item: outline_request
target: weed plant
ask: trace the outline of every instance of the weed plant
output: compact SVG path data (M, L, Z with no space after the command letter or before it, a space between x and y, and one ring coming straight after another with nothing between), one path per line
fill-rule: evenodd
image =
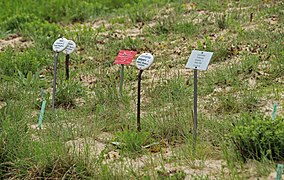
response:
M279 161L283 160L283 151L282 153L283 145L283 131L282 133L283 119L279 118L275 120L267 119L258 115L257 117L253 117L248 119L242 119L241 122L234 127L231 133L232 138L232 142L234 143L236 151L244 160L249 159L254 159L258 160L266 158L275 160Z

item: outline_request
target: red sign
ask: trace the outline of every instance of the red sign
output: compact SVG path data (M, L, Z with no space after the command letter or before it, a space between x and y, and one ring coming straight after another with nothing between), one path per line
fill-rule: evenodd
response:
M114 62L114 64L130 64L135 56L137 52L133 51L123 50L121 50L116 58Z

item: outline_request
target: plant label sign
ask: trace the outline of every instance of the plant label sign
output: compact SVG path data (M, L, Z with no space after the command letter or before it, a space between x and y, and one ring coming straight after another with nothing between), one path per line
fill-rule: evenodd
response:
M57 52L58 53L62 51L66 48L68 44L68 40L65 38L60 38L56 40L53 44L53 51Z
M114 64L130 64L135 56L137 52L133 51L123 50L121 50L115 60Z
M202 70L207 70L208 66L213 54L213 52L207 52L203 51L193 50L190 56L186 65L186 68Z
M213 54L213 52L209 52L203 51L193 50L191 53L191 54L186 65L186 68L194 69L194 91L193 110L193 118L194 122L193 133L193 153L194 155L196 150L197 132L197 116L198 118L197 111L197 70L207 70L208 66Z
M66 54L70 54L76 49L76 45L74 41L70 40L69 39L67 47L65 48L63 52Z
M153 55L149 53L144 53L142 54L138 57L136 61L136 65L139 70L144 70L150 67L151 64L153 63L154 59Z
M141 77L144 70L150 67L151 64L153 63L154 59L153 55L149 53L142 53L136 60L136 65L139 70L138 79L138 88L137 105L137 129L140 133L141 130L140 119L140 109L141 85Z

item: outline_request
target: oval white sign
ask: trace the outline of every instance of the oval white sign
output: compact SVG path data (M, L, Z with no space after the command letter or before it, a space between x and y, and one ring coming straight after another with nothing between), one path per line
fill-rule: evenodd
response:
M53 51L57 52L61 52L62 51L66 48L68 44L68 40L65 38L60 38L56 40L53 44Z
M153 55L149 53L144 53L142 54L137 58L136 63L137 68L141 70L145 70L145 69L149 68L149 66L153 63L154 59Z
M66 54L70 54L75 50L76 46L75 42L71 40L70 39L66 48L66 50L65 48L63 52Z

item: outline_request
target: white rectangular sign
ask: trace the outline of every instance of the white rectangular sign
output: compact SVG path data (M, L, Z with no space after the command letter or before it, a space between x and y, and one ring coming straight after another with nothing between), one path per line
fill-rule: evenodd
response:
M202 70L207 70L210 60L213 54L213 52L207 52L203 51L193 50L190 56L186 65L186 68Z

